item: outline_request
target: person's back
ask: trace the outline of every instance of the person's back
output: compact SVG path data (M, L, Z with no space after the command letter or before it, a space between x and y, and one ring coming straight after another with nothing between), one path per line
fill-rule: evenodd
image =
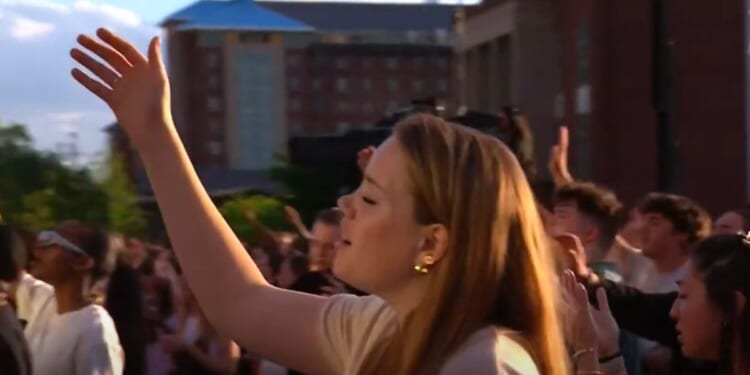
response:
M30 354L21 324L12 305L12 294L11 285L16 284L21 276L21 270L22 266L20 258L24 258L25 248L14 230L8 226L1 223L0 216L0 374L16 375L31 375L32 368Z

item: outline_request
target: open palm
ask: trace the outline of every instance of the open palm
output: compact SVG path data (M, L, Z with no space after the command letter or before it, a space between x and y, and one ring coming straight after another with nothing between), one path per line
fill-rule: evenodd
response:
M595 308L589 304L587 293L585 287L577 281L575 275L570 271L566 271L563 277L563 286L571 300L576 314L573 322L574 330L574 344L580 348L596 348L600 356L608 356L618 351L619 343L619 328L609 308L608 301L604 289L600 288L596 293L598 308Z
M150 138L149 132L155 130L154 126L161 124L171 124L169 84L161 56L159 38L153 38L149 47L148 58L138 51L133 45L107 30L99 29L96 34L99 40L83 35L79 36L77 42L88 51L77 48L71 49L71 56L94 75L98 80L77 68L72 71L73 77L82 85L103 100L112 110L119 124L123 127L136 147L143 147L145 142ZM93 58L94 54L107 64L102 63Z

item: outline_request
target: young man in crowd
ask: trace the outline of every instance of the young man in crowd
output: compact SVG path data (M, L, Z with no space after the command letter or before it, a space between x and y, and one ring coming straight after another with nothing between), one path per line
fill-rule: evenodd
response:
M606 260L610 249L614 243L617 232L619 216L622 205L613 192L590 182L580 182L576 181L562 185L556 189L554 203L554 227L557 234L568 233L577 236L584 248L588 259L588 266L599 275L608 279L619 282L621 281L620 272L615 264Z
M290 288L297 291L314 294L328 294L332 288L336 288L341 289L341 284L333 278L332 270L333 262L335 255L335 246L336 242L340 237L340 229L339 224L341 217L341 212L335 209L327 209L321 211L317 214L309 235L308 242L308 246L309 272L299 278Z
M32 307L37 306L51 293L57 309L53 315L37 314L30 317L29 323L39 328L29 340L32 355L35 374L122 374L124 354L112 319L103 307L93 304L89 298L88 289L100 278L106 275L114 261L109 251L108 239L105 233L91 226L72 221L60 224L54 230L44 231L39 234L33 250L30 269L34 283L19 284L17 295L28 295L27 287L36 285L37 289L29 302Z
M650 269L644 269L641 273L642 277L633 283L636 288L646 293L667 293L677 291L679 282L686 276L688 253L693 246L710 234L711 228L711 219L709 214L700 206L686 197L662 193L653 193L646 196L638 207L644 221L642 237L642 253L652 261ZM644 361L644 367L649 374L667 373L672 351L646 340L642 340L640 346Z

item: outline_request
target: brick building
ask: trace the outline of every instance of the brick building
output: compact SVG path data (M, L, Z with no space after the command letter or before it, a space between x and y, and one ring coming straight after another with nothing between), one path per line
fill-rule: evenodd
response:
M450 97L452 88L452 8L438 5L396 5L392 4L287 2L255 2L251 0L214 1L204 0L187 7L168 17L162 24L167 33L168 69L172 83L175 120L193 161L199 167L262 171L272 165L274 153L284 152L290 135L331 135L370 126L385 113L417 97L436 95Z
M463 99L481 109L492 110L509 102L519 105L531 117L537 141L537 158L543 161L555 137L556 125L564 123L571 127L572 166L577 176L599 182L614 188L629 204L648 191L669 190L692 197L714 212L742 205L750 195L748 155L748 100L746 80L748 76L746 0L709 1L697 0L635 0L626 2L586 0L489 0L479 7L465 11L457 24L460 79ZM489 77L489 85L480 78Z

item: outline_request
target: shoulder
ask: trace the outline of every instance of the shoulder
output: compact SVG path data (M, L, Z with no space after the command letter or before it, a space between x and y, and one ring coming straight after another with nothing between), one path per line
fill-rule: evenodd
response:
M86 308L85 315L81 316L80 320L80 324L85 326L81 330L84 342L87 347L104 345L105 346L119 346L119 339L114 322L108 312L102 307L98 305L92 305Z
M531 356L515 338L509 333L493 327L489 327L481 330L471 336L463 346L446 362L441 371L440 375L455 375L471 373L481 374L508 375L520 374L527 375L537 375L538 371Z

